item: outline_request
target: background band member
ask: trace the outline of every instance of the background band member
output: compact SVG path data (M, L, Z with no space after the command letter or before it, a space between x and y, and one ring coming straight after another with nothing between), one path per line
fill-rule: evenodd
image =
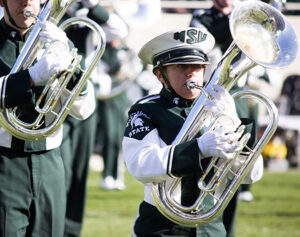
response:
M67 203L64 237L69 237L80 236L84 220L84 214L86 201L87 181L90 157L93 151L95 142L97 117L95 110L88 119L82 121L75 119L71 116L68 116L64 122L63 136L63 141L60 147L63 159L65 170ZM101 25L105 23L109 20L109 14L103 7L98 4L99 0L83 0L76 2L72 5L63 19L73 17L75 16L86 17ZM81 67L84 68L89 64L86 59L86 38L91 31L89 27L86 27L80 24L76 24L68 28L66 32L68 36L78 50L78 53L82 56ZM93 98L93 103L96 103L96 98ZM94 49L92 57L94 55L95 47Z

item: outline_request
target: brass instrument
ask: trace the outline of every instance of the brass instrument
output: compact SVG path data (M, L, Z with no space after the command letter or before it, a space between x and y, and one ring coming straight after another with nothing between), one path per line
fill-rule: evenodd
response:
M96 64L100 60L105 48L105 35L101 27L92 20L85 18L74 17L63 22L59 27L63 30L74 24L83 24L87 26L96 33L98 40L98 44L93 57L89 65L86 69L80 69L81 56L78 55L76 48L70 52L73 57L72 63L67 70L59 75L50 78L41 95L38 99L34 109L38 112L38 117L31 123L24 122L17 117L17 108L5 109L0 113L0 125L4 128L11 134L19 139L37 141L42 140L56 131L63 122L67 115L73 103L89 77ZM44 45L39 38L39 32L41 31L40 22L48 20L57 25L66 12L76 0L70 0L66 1L60 0L46 0L38 17L33 16L29 11L24 12L24 17L35 17L37 20L27 40L24 45L20 54L10 72L10 74L23 70L29 67L37 57L37 54ZM82 75L72 90L68 90L66 86L77 69L81 70ZM55 106L63 94L67 94L69 98L65 99L58 112ZM45 125L43 120L47 114L54 118L51 123ZM50 45L48 50L55 50L59 45L56 41ZM2 90L5 90L5 83Z
M123 57L120 60L120 68L117 73L113 74L115 75L110 75L111 80L110 91L109 91L105 93L98 92L96 97L100 100L109 100L116 97L121 94L129 88L135 81L138 76L142 71L143 70L143 66L134 51L126 46L125 45L126 49L121 49ZM98 74L97 73L96 77L100 77L102 76ZM100 79L100 88L101 86L101 78Z
M222 86L229 91L242 75L257 65L270 68L278 69L288 66L296 57L298 49L297 37L291 25L279 11L267 4L259 1L251 1L247 2L243 2L236 6L231 15L230 20L230 28L233 38L233 42L222 58L207 84L201 89L205 92L205 89L217 84ZM212 157L203 175L198 181L198 185L200 193L195 202L189 206L185 206L179 203L174 194L176 189L180 184L181 178L170 178L157 184L152 184L152 196L155 204L158 209L165 217L178 224L189 227L196 227L212 221L222 213L245 177L250 170L277 128L278 118L277 108L272 101L262 94L254 91L238 92L232 96L236 99L239 98L254 98L263 103L267 108L270 121L262 136L253 149L245 146L241 154L246 156L245 160L237 170L233 170L232 167L239 154L237 154L233 160L227 160L216 157ZM203 126L204 120L214 123L214 119L203 108L206 97L206 93L201 93L172 145L176 145L192 139ZM203 208L203 200L207 197L212 197L214 202L211 208L207 207ZM229 174L233 176L232 180L226 180ZM192 83L187 86L194 87L198 87ZM206 178L209 174L213 177L209 180Z
M132 48L128 46L128 42L126 42L126 39L120 39L120 46L118 46L118 59L120 62L120 68L116 73L109 73L110 81L105 81L101 80L101 74L105 72L103 72L103 66L100 62L96 67L95 72L98 72L93 75L93 81L99 84L100 88L105 83L109 83L104 86L105 90L98 90L96 94L98 100L109 100L116 97L121 94L125 91L134 83L135 83L136 79L143 69L143 65L139 59L136 53ZM145 12L141 12L139 8L140 2L137 0L123 0L121 1L118 0L114 1L102 1L101 4L122 19L125 26L129 29L134 28L134 23L146 26L145 20L146 14L147 10L144 9ZM93 35L90 36L88 44L92 44L93 40ZM133 21L134 16L139 18L135 18Z

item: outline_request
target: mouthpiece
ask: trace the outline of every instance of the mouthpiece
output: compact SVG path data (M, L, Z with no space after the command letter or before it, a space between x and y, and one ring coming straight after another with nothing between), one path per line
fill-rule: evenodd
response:
M186 87L189 89L194 89L195 88L200 89L202 88L195 83L196 82L189 81L186 83Z
M24 11L24 13L23 14L25 18L28 18L32 16L32 13L29 11Z
M30 11L27 10L23 12L24 17L27 18L32 17L36 19L34 20L39 20L37 19L39 18Z

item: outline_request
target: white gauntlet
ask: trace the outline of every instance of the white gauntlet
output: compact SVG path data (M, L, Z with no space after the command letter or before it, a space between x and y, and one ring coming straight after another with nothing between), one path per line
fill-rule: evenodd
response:
M65 50L56 50L49 53L45 53L37 62L37 63L32 66L28 68L30 76L34 84L38 84L38 83L43 81L48 80L55 74L63 71L66 70L71 63L72 58L70 54Z
M206 102L204 106L205 109L211 112L216 116L220 114L221 115L225 115L231 121L229 121L235 130L241 123L241 122L237 114L234 100L230 94L224 88L219 85L214 85L206 90L210 97Z
M216 156L227 159L233 159L236 153L242 150L245 145L250 138L251 135L249 133L243 134L245 127L244 125L241 125L236 132L226 129L223 127L219 127L211 131L205 132L202 136L197 139L198 146L203 157L207 157Z
M67 45L69 40L67 36L66 37L66 33L57 26L49 21L45 21L40 23L41 29L39 36L42 41L46 43L50 43L54 41L59 41Z

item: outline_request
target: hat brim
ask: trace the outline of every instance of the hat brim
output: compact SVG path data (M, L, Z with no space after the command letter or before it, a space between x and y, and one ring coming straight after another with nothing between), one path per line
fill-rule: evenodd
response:
M170 51L168 51L154 57L153 62L154 67L161 65L162 66L172 63L170 64L187 64L191 63L196 64L206 64L208 63L208 59L207 55L200 51L192 48L178 48Z
M198 58L194 58L188 57L186 58L180 58L176 60L176 59L173 60L162 64L162 66L174 65L179 64L186 64L184 65L191 64L208 65L212 64L208 61L206 61L201 58L201 59L197 57ZM154 65L153 69L161 65L157 64L155 65Z

